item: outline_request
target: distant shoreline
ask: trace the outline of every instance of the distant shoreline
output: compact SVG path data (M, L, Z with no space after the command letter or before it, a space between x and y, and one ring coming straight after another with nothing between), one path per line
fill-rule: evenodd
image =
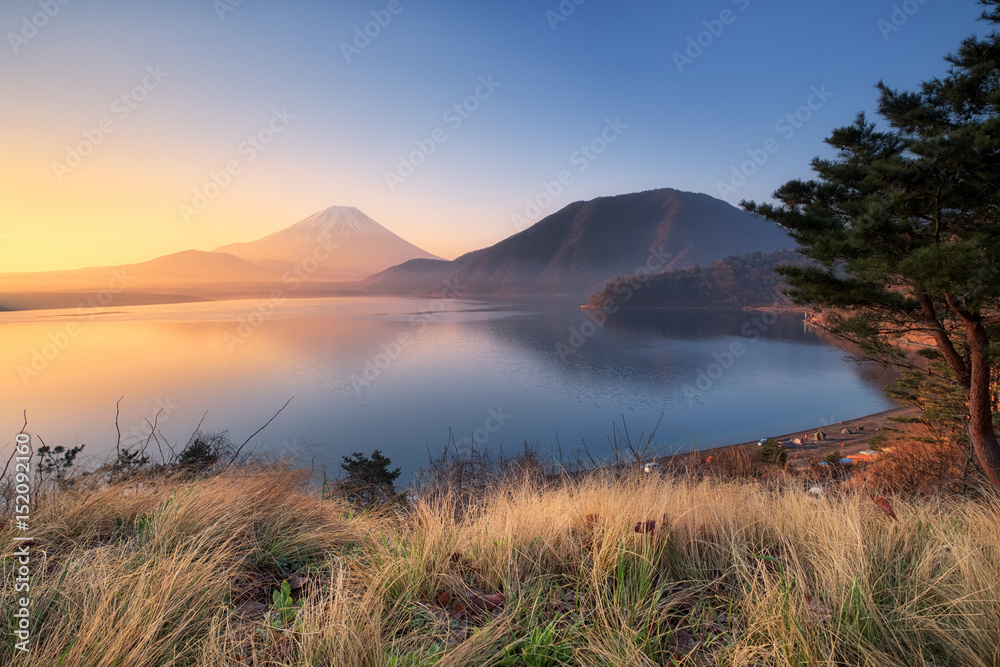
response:
M244 292L193 294L157 292L132 292L124 291L116 294L105 304L96 301L99 291L14 292L0 295L0 312L15 313L56 310L80 310L89 315L107 308L221 302L272 298L276 288L269 287ZM289 299L300 298L336 298L376 296L345 289L340 291L315 288L310 285L297 291L283 291L280 297Z
M620 305L616 311L635 311L689 310L696 311L721 310L729 311L746 312L754 311L759 312L799 313L806 314L812 312L812 309L806 306L776 306L772 305L750 306L736 306L714 305L695 306L691 305L643 306L636 306ZM581 304L578 309L585 310L601 310L601 306L593 306L589 304Z
M847 456L868 448L868 439L886 427L897 424L889 418L903 416L916 416L917 408L910 406L899 406L891 409L825 425L820 425L807 429L802 429L779 435L762 434L762 438L774 438L789 448L789 462L796 468L808 466L813 460L820 461L836 450ZM655 462L668 467L679 464L697 462L707 457L726 451L741 449L754 451L759 441L753 440L691 451L686 451L655 458ZM789 445L790 441L807 435L809 439L801 445ZM814 435L821 430L827 435L825 440L817 442ZM844 435L843 430L851 431Z
M0 313L15 313L56 310L85 310L87 314L93 314L97 309L112 306L125 307L220 302L266 298L274 291L264 288L242 292L211 294L152 292L120 292L106 306L95 302L95 292L83 290L75 291L59 291L13 292L0 296ZM621 305L618 310L631 312L672 310L680 311L778 312L783 313L806 314L812 311L809 307L764 305L743 307L715 305L697 306L635 306ZM369 298L392 297L435 298L433 294L414 293L402 294L373 292L369 293L343 288L330 289L321 285L307 285L300 290L283 294L283 298ZM470 299L507 301L533 297L575 299L576 295L558 294L531 294L511 295L469 294L462 296ZM579 305L580 310L600 310L599 306Z

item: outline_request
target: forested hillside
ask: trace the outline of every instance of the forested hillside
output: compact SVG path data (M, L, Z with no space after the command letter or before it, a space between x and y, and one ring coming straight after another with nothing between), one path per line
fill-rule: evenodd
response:
M645 279L641 276L625 276L612 281L588 301L588 307L599 307L608 300L614 300L619 307L636 308L663 307L727 307L738 308L779 304L786 305L792 303L782 292L787 286L784 277L774 271L778 265L805 266L810 261L792 249L766 253L756 252L715 261L703 267L694 267L662 273Z

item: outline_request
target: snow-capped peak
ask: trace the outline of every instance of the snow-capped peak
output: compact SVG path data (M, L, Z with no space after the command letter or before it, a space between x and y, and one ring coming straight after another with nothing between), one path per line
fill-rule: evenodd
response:
M354 236L380 236L391 235L391 232L355 207L333 206L322 211L317 212L292 226L268 237L285 239L298 238L314 238L324 233L335 238L342 238Z

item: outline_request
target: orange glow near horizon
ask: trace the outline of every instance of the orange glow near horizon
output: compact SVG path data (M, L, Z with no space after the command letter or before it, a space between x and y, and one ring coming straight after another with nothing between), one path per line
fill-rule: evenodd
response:
M810 160L828 149L823 142L832 129L877 106L876 80L905 90L948 69L942 57L970 35L988 29L972 6L921 2L918 16L889 41L874 25L887 13L858 0L845 7L824 2L792 13L774 5L746 12L746 27L717 42L696 65L675 68L670 54L702 29L706 17L696 3L621 3L579 12L557 35L549 21L518 3L470 3L468 12L433 5L409 11L360 53L346 58L341 45L371 20L370 7L349 3L231 3L232 14L209 2L53 3L40 15L38 2L0 4L8 45L0 56L4 142L0 160L0 273L60 270L141 262L173 253L257 240L331 206L354 206L408 242L447 259L491 245L576 201L667 187L724 198L733 205L744 199L764 201L787 179L808 177ZM775 133L775 121L809 100L811 85L827 87L831 99L794 133L755 175L731 194L719 187L751 149ZM186 222L178 210L231 163L239 168L198 216ZM756 26L784 26L784 40L762 49ZM622 45L607 52L593 49L596 43ZM617 128L614 142L601 138L609 127Z
M434 254L449 259L499 240L483 237L478 246L434 227L441 222L440 216L414 216L410 207L390 201L371 206L342 195L318 196L304 183L296 193L292 182L269 191L251 179L233 185L187 224L179 213L179 205L187 193L175 186L178 168L165 165L135 169L128 163L83 169L59 183L50 168L36 160L14 160L15 151L0 159L0 194L4 202L4 218L0 223L0 273L36 272L137 263L184 250L210 250L228 243L254 240L288 227L318 210L334 205L354 205L405 239Z
M505 232L504 214L497 215L491 224L469 224L468 219L477 217L474 206L457 198L443 207L417 191L394 198L377 178L361 183L357 174L317 173L316 165L301 164L279 155L250 164L203 210L186 222L180 212L180 204L190 203L194 189L206 185L209 169L204 177L191 164L225 165L225 157L205 156L199 146L165 142L139 147L113 146L113 135L76 169L59 179L52 164L63 159L65 146L51 154L52 140L41 142L46 130L37 126L25 130L0 157L0 199L4 205L4 216L0 223L0 273L40 272L137 263L184 250L210 250L229 243L252 241L285 228L324 208L336 205L355 206L398 235L426 251L448 259L497 242L514 231ZM150 152L159 157L149 161Z

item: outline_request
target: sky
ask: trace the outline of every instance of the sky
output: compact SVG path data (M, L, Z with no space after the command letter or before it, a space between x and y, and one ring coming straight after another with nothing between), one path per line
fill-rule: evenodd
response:
M765 200L788 179L808 177L811 158L829 153L822 141L833 129L850 123L859 111L875 112L878 80L906 90L947 71L943 57L969 35L989 32L975 0L715 0L704 2L577 0L163 0L5 0L0 7L0 128L0 273L126 264L188 249L206 250L271 234L331 205L355 206L405 239L446 259L496 242L575 201L664 187L706 193L736 204L743 199Z

